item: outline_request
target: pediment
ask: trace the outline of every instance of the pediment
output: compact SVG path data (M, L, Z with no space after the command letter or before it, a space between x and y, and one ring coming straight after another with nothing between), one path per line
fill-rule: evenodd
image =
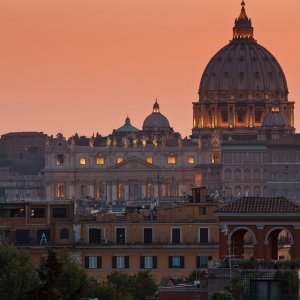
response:
M115 165L111 167L111 169L128 170L146 170L144 171L151 170L155 170L159 169L158 167L143 160L137 157L133 156L126 159L121 163Z

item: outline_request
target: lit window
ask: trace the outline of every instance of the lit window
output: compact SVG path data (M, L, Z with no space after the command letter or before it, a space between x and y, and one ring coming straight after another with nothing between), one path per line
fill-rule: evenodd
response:
M65 197L64 188L64 184L62 183L57 183L55 187L55 196L57 199L61 199Z
M176 157L174 156L168 156L167 161L168 164L176 164Z
M58 154L56 160L56 164L57 166L65 164L64 163L64 155L62 154Z
M80 165L86 165L86 158L84 157L80 157L80 161L79 159Z
M119 164L123 162L123 157L118 157L117 160L118 165Z
M105 160L104 157L100 156L99 155L96 159L96 164L99 165L104 165L105 164Z
M195 160L193 156L189 156L188 159L188 164L194 164Z
M154 163L153 162L153 157L147 157L147 162L150 164Z

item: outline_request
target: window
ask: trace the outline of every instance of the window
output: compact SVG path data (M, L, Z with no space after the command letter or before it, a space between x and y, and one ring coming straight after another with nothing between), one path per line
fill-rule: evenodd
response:
M123 162L123 157L117 157L117 163L119 164Z
M196 267L199 268L207 268L208 266L208 261L212 260L212 257L210 256L197 256L196 259Z
M169 256L169 268L184 268L184 256Z
M126 237L125 234L125 228L116 228L116 243L119 244L125 244Z
M170 164L176 164L176 157L172 155L171 155L167 157L167 163Z
M140 268L143 269L153 269L157 268L157 256L140 256Z
M79 161L80 165L86 165L86 158L84 157L80 157Z
M29 244L30 242L30 230L27 230L20 229L16 230L16 243L19 244L26 245L24 244Z
M125 188L124 184L118 184L118 188L117 193L118 200L125 200Z
M129 256L113 256L112 259L112 268L120 269L129 268Z
M97 269L101 268L102 262L102 257L100 256L85 256L85 268L88 269Z
M188 160L188 164L194 164L195 160L193 156L189 156L187 162Z
M200 243L208 243L208 228L200 228L199 232L200 236L199 239Z
M144 234L143 239L144 243L150 244L151 242L152 244L153 237L152 228L144 228Z
M64 188L64 184L62 183L57 183L55 187L55 195L56 199L63 199L65 197Z
M154 189L153 184L149 184L151 183L147 184L146 189L146 195L148 199L151 198L155 197L154 196Z
M52 212L53 218L66 218L67 216L67 208L53 208Z
M89 243L92 244L101 244L101 230L96 228L90 228L89 231Z
M147 157L147 159L146 159L149 164L153 164L153 157Z
M180 244L181 242L181 229L179 228L172 228L171 234L171 238L172 244Z
M96 164L99 165L104 165L105 163L105 158L99 155L100 156L96 157Z
M64 164L64 155L62 154L57 154L56 161L56 165L59 166Z
M199 214L202 215L206 215L206 207L199 207Z
M45 218L45 208L32 208L31 211L31 218Z
M69 239L69 230L66 228L64 228L60 230L60 239Z

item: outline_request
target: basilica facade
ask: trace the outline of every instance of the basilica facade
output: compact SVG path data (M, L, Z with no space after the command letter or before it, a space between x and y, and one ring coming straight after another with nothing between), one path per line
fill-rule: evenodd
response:
M60 134L55 138L49 138L47 142L44 177L47 199L93 199L101 201L109 206L113 204L156 199L160 201L185 201L190 194L193 187L206 186L210 196L222 199L227 199L244 196L288 196L300 200L300 141L294 127L294 102L289 101L287 83L283 70L275 57L255 40L251 19L247 17L244 0L239 17L235 21L232 40L213 56L204 71L200 82L199 101L193 103L193 128L190 138L184 138L170 126L168 119L160 111L159 103L155 100L152 113L145 118L142 129L135 128L127 116L124 125L104 137L98 134L90 138L75 136L67 139Z

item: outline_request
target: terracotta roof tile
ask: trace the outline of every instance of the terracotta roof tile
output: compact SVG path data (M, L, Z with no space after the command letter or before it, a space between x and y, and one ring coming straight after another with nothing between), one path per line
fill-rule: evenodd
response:
M297 203L284 197L269 198L265 197L244 197L229 203L225 204L215 211L216 215L217 214L229 213L227 214L238 213L245 214L252 213L270 214L285 213L300 213L300 204Z

